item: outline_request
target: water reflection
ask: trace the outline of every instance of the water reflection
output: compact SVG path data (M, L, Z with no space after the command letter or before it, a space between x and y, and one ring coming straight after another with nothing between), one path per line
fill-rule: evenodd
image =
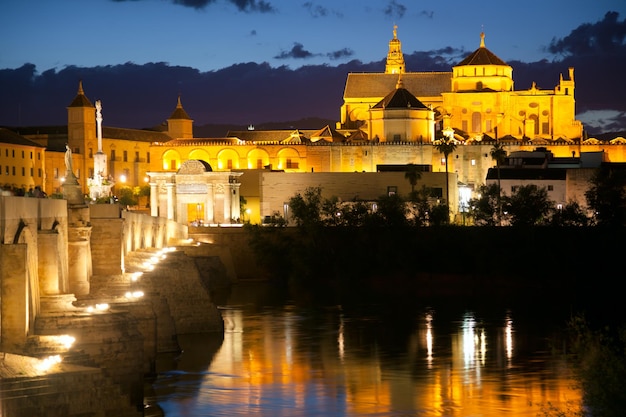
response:
M378 311L375 306L347 311L340 307L320 309L302 309L288 305L257 310L254 306L230 306L222 310L227 331L217 349L207 339L189 338L180 342L188 344L177 362L168 364L155 384L156 397L166 416L466 416L537 416L547 404L565 409L578 401L580 394L573 387L564 358L550 353L549 336L536 329L523 333L513 325L518 320L512 312L506 312L500 317L484 317L469 311L451 320L438 309L424 309L409 318ZM525 328L532 328L532 323L526 323Z

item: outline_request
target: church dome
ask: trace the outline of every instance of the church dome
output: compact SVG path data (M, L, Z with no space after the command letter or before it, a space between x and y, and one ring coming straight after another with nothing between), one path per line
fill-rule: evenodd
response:
M457 64L457 66L478 65L499 65L508 66L508 64L502 60L489 50L485 46L484 37L485 39L485 34L481 32L481 40L480 47L467 57Z

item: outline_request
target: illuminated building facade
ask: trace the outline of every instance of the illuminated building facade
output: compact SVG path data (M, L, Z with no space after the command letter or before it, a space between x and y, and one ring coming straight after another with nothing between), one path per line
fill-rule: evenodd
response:
M399 39L395 27L393 38L390 42L385 73L348 73L338 128L363 130L371 139L381 135L374 122L377 107L399 81L423 104L434 111L437 129L453 128L464 137L480 139L485 135L495 138L511 137L520 140L534 140L538 139L574 141L582 138L582 123L575 119L574 78L574 69L570 67L567 80L560 76L559 84L552 90L541 90L534 83L529 90L515 91L511 67L486 48L483 34L481 34L480 47L452 68L452 72L406 72ZM403 135L402 128L390 129L380 140L387 141L427 141L429 137L416 134Z
M8 192L9 189L14 190L20 190L27 192L37 187L43 187L44 173L45 148L39 144L13 132L7 129L0 128L0 187Z

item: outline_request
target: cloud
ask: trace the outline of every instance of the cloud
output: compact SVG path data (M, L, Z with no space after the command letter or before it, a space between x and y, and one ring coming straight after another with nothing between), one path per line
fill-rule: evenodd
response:
M328 9L322 6L313 4L312 2L305 2L303 5L304 8L308 10L312 17L323 17L327 16L329 12Z
M234 5L239 11L246 12L253 12L268 13L276 11L269 1L262 0L223 0ZM199 9L203 9L212 4L217 3L218 0L169 0L174 4L192 8L199 10ZM114 2L140 1L142 0L110 0Z
M305 59L313 57L320 54L314 54L304 49L302 44L295 42L291 50L287 51L283 51L279 54L273 57L276 59Z
M625 38L626 40L626 19L620 22L618 19L619 15L617 12L607 12L603 20L592 24L584 24L575 29L567 36L561 39L553 39L549 46L547 47L547 51L556 55L567 56L580 55L595 55L604 53L613 54L619 53L624 54L626 51Z
M343 13L336 10L330 10L327 8L311 1L308 1L303 4L303 8L307 10L311 16L315 18L319 18L326 17L331 14L337 17L343 17Z
M331 52L326 54L327 55L329 59L334 60L350 57L354 55L354 51L349 48L344 48L339 50Z
M401 18L403 17L407 10L406 6L397 2L396 0L391 0L384 9L383 11L385 15L396 18Z
M596 133L626 131L626 111L608 110L590 110L576 115L577 117L582 122L588 132L592 134Z
M423 10L418 13L419 16L429 18L427 19L432 19L434 16L434 12L432 11L427 10Z

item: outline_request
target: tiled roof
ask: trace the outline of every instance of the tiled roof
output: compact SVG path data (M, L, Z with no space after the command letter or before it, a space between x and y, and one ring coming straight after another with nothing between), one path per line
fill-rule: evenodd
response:
M399 88L390 93L372 108L393 109L405 109L409 108L420 109L428 109L427 107L405 88Z
M181 107L177 107L174 111L169 118L170 119L176 119L191 120L191 119L184 109Z
M344 92L344 99L354 99L372 97L378 97L382 98L397 88L398 74L372 73L349 73ZM402 74L402 81L405 88L417 97L438 97L444 92L450 92L452 72L408 72Z
M506 63L490 51L485 47L481 46L471 54L463 60L457 64L457 66L476 65L494 65L509 66Z
M124 140L128 140L142 142L166 142L171 141L171 137L164 133L150 130L131 129L110 127L102 127L102 138Z
M174 119L191 120L191 119L184 109L183 109L180 97L178 99L177 106L174 111L169 118L170 119Z
M9 128L19 134L24 135L30 136L35 135L63 135L67 136L68 132L68 128L67 125L60 125L56 126L35 126L21 127Z
M95 108L93 105L85 95L83 90L82 81L79 81L78 91L76 96L73 100L68 107L90 107Z
M0 143L15 145L26 146L32 147L45 148L45 147L18 134L6 128L0 128Z
M227 137L232 138L238 138L246 142L282 142L293 137L295 131L292 129L279 129L277 130L252 130L228 131ZM319 132L319 130L300 129L296 132L301 141L308 141L314 133Z
M243 143L240 140L234 137L226 137L222 138L186 138L174 139L166 142L166 146L199 146L218 145L231 144L235 145Z
M328 142L344 142L347 138L336 130L327 125L325 127L315 132L310 135L311 141L314 142L320 140L324 140Z
M91 107L95 108L88 98L83 94L78 94L69 105L68 107Z

